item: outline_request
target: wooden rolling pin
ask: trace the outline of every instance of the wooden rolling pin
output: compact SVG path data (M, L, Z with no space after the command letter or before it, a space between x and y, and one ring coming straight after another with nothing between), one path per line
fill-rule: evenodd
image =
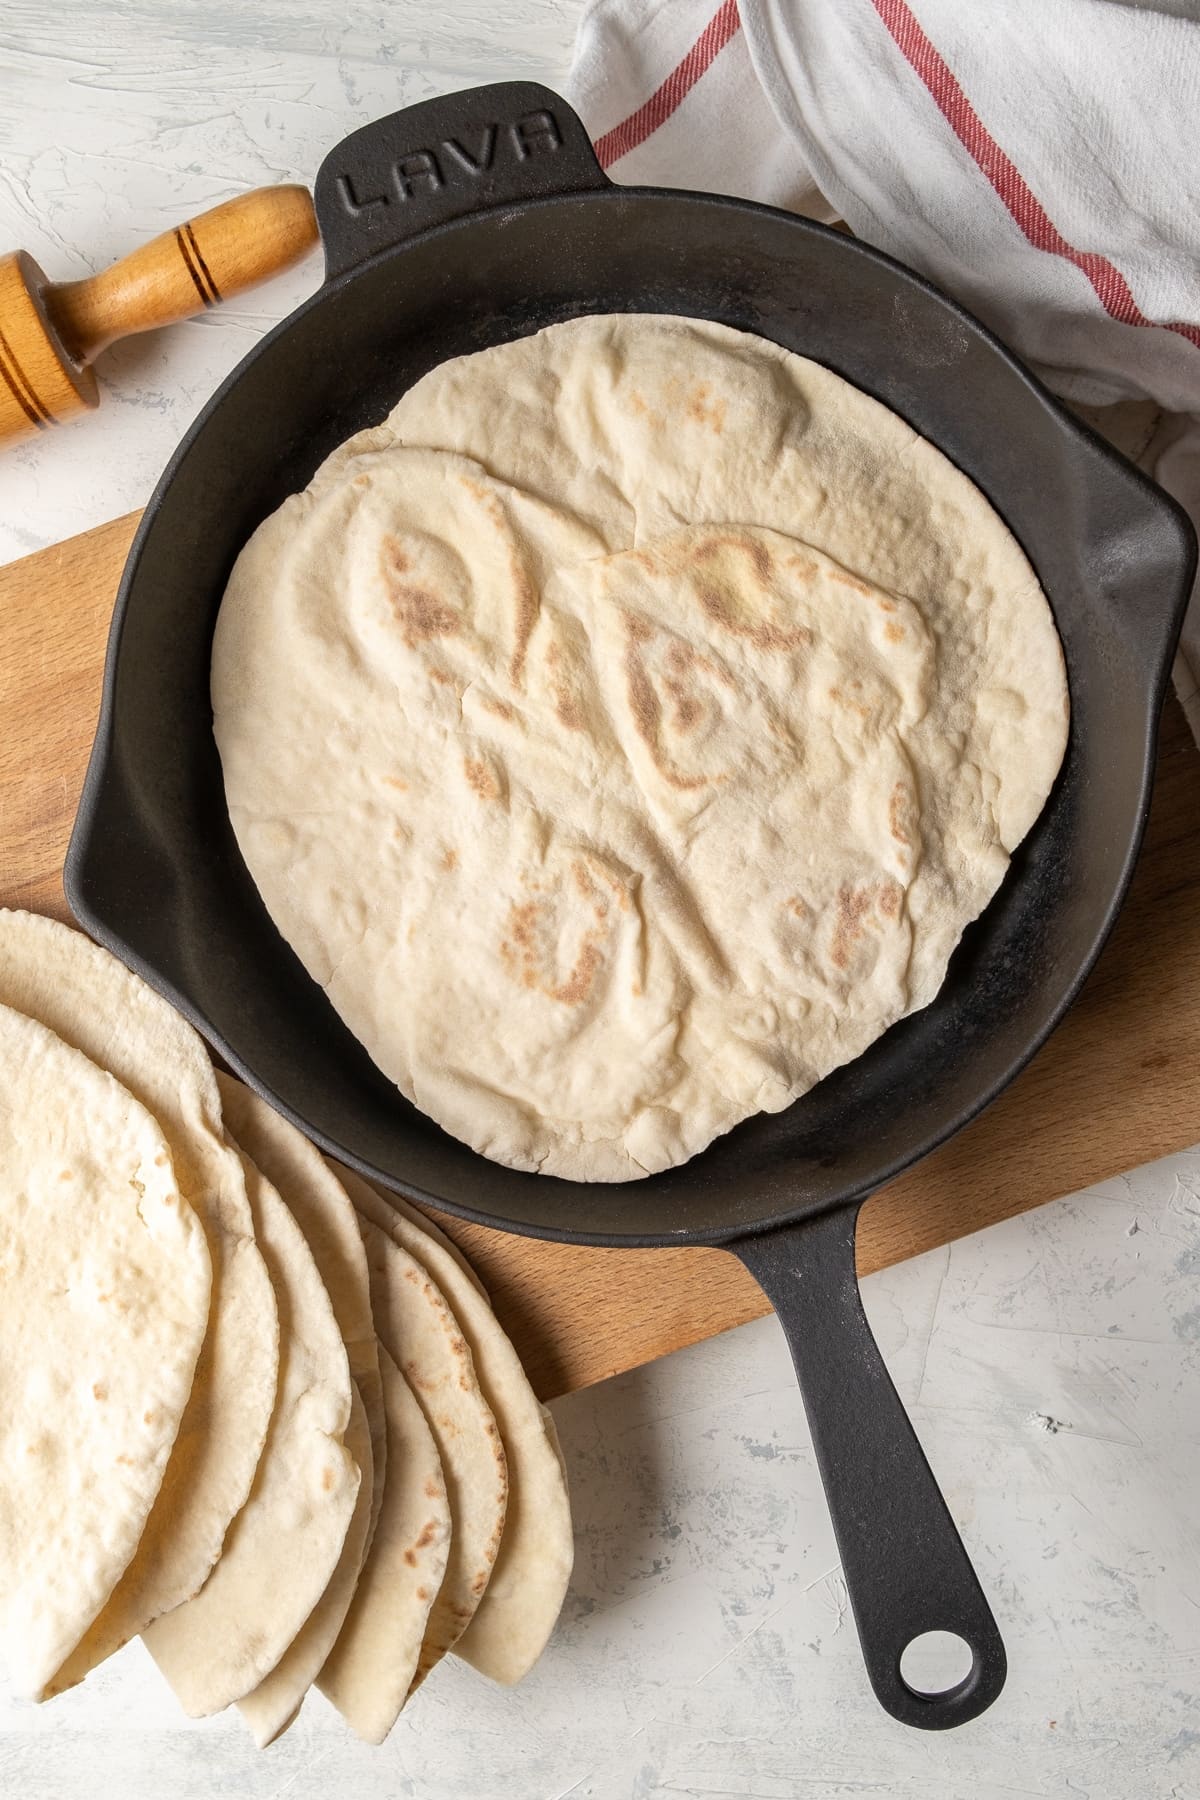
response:
M299 261L318 240L311 196L302 184L255 190L219 206L158 237L95 277L62 284L50 284L35 261L22 250L0 258L0 442L42 430L99 403L99 389L90 363L107 345L122 337L181 320L249 288Z

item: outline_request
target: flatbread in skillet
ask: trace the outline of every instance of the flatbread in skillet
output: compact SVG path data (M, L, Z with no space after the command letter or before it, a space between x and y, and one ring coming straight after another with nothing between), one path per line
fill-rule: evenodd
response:
M386 423L349 441L256 532L238 559L218 616L212 667L213 716L234 832L272 918L376 1063L419 1108L480 1153L516 1168L590 1181L628 1180L678 1164L752 1112L780 1110L936 994L960 933L988 902L1049 792L1067 741L1066 674L1049 607L1023 551L981 492L900 418L831 372L766 340L705 321L628 313L583 318L437 366L403 397Z

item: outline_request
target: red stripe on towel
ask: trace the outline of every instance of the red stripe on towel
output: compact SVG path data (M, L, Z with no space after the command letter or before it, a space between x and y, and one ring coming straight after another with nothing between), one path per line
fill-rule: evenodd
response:
M594 148L600 164L605 169L644 142L673 114L725 46L741 29L736 0L724 0L696 42L644 105L596 141Z
M1156 326L1177 333L1200 349L1200 325L1151 320L1141 310L1124 275L1103 255L1079 251L1062 236L1014 163L987 130L948 64L924 31L906 0L871 0L874 7L905 58L917 73L958 139L982 171L1028 241L1038 249L1065 258L1086 276L1106 312L1116 321L1137 326Z

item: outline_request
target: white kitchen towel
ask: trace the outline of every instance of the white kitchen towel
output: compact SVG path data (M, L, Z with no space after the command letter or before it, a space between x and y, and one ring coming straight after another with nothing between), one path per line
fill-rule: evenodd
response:
M1143 462L1200 525L1200 0L831 0L591 0L582 17L568 91L615 180L708 189L760 200L823 218L842 217L857 235L926 275L978 314L1067 400L1099 406L1130 397L1153 401L1166 415ZM1175 676L1193 729L1200 736L1200 600L1194 599Z

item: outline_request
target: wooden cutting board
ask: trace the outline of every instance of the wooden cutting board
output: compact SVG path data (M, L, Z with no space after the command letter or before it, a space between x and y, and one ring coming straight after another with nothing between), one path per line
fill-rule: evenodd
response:
M874 1196L862 1213L858 1259L866 1273L1200 1140L1200 758L1173 698L1163 720L1157 788L1147 841L1122 919L1075 1009L1031 1066L982 1117L919 1167ZM0 570L0 903L67 917L60 871L97 714L106 631L120 571L136 521L134 514ZM559 1396L768 1311L759 1289L732 1256L708 1249L620 1251L557 1246L448 1221L447 1225L477 1266L543 1397Z

